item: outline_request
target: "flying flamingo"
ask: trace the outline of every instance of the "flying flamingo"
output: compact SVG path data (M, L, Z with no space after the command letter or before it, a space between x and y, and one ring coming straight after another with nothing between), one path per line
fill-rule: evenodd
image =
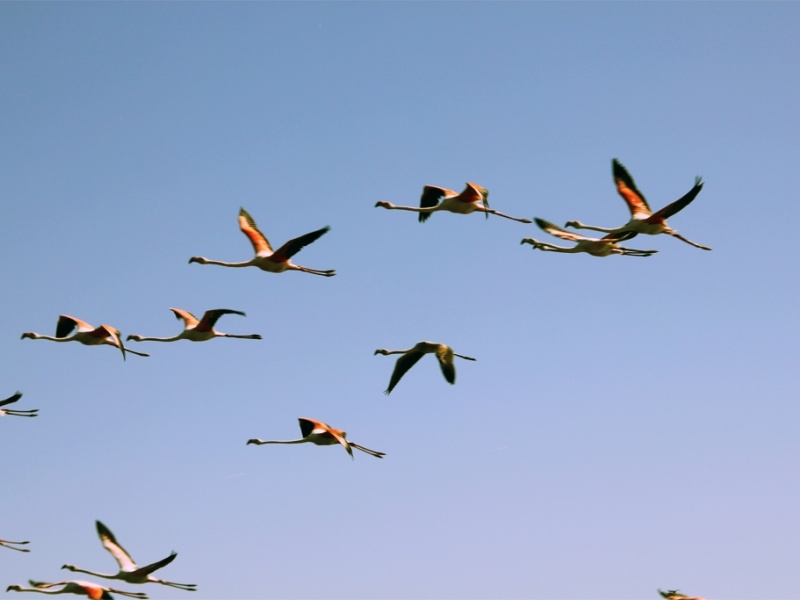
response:
M386 201L378 201L374 206L389 209L407 210L420 213L418 218L420 223L424 223L433 212L443 210L460 214L469 214L476 211L484 213L487 218L492 214L523 223L531 223L531 220L513 217L490 208L488 202L489 190L467 181L466 187L460 194L452 190L437 186L425 185L420 200L420 207L398 206Z
M425 353L435 353L445 379L451 384L455 384L456 373L454 363L454 356L475 362L475 358L454 353L453 349L446 345L427 341L423 341L416 344L411 348L404 350L393 350L379 349L375 350L374 355L381 354L386 356L394 354L403 354L397 360L388 387L384 392L388 396L406 372L421 359Z
M58 342L70 342L75 341L87 345L110 345L119 349L122 353L124 360L127 352L142 356L150 355L127 349L123 345L119 331L108 325L101 325L96 328L82 320L66 315L60 315L57 324L55 337L47 336L32 332L24 332L20 338L40 339ZM69 334L78 329L74 334Z
M703 598L697 597L691 597L681 593L676 590L671 590L663 591L658 589L659 594L664 598L668 600L704 600Z
M613 159L612 164L613 176L618 192L627 204L631 214L631 220L622 227L614 228L607 228L585 225L578 221L567 222L565 226L583 229L587 229L614 234L630 231L636 233L655 235L663 233L668 234L696 247L706 250L711 250L711 248L691 241L679 234L667 224L666 219L680 211L693 201L703 187L700 176L696 178L694 187L682 197L654 213L649 207L645 198L637 188L632 177L625 168L617 159Z
M317 270L293 264L289 259L303 248L315 241L330 230L328 226L288 241L275 252L266 237L259 230L255 222L245 209L241 207L238 219L241 231L250 239L256 255L249 261L234 263L217 261L198 256L191 257L188 263L210 264L231 267L245 267L254 266L268 272L279 273L289 270L299 271L329 277L335 275L335 270Z
M52 583L40 582L29 580L29 584L34 587L26 588L14 583L8 587L6 591L34 592L53 595L56 594L72 594L86 596L92 600L113 600L112 593L143 600L147 600L148 596L144 593L132 592L128 592L104 586L91 582L79 580L68 580ZM49 589L57 586L64 586L59 589Z
M3 409L2 407L16 402L22 397L22 393L17 391L14 395L4 400L0 401L0 416L5 415L28 417L33 417L37 416L38 409L24 410ZM0 545L2 545L3 540L0 540ZM14 544L18 542L10 542Z
M569 248L539 241L532 238L523 238L521 244L531 244L534 249L539 249L543 251L550 251L568 253L586 252L593 256L603 257L615 254L646 257L654 254L658 250L637 250L620 247L617 242L636 236L633 232L622 232L609 234L602 238L593 238L565 230L543 219L536 217L535 221L542 230L556 237L566 240L577 242L576 246Z
M170 308L177 318L184 322L184 330L179 334L169 338L161 338L145 337L134 334L129 335L126 340L132 340L137 342L146 341L172 342L184 339L196 342L206 341L218 337L223 337L245 339L263 339L259 334L242 335L223 333L215 330L214 325L221 316L227 314L235 314L245 316L244 312L228 309L212 309L205 312L202 319L198 320L195 316L187 311L176 308Z
M8 548L14 550L22 552L30 552L30 550L25 548L17 548L12 545L24 545L30 543L27 541L22 541L18 542L0 539L0 546ZM29 416L35 416L34 414Z
M256 438L248 440L247 444L254 444L258 445L269 444L288 444L311 443L324 446L329 445L341 444L352 458L354 458L352 447L378 458L383 458L385 453L372 450L357 444L346 439L346 432L342 430L333 428L326 424L317 420L305 418L298 418L299 423L303 437L301 439L286 441L267 441Z
M174 583L159 579L153 576L153 572L171 563L178 555L173 551L168 557L144 567L138 567L124 548L118 543L110 530L100 521L96 521L97 532L103 546L115 559L119 566L119 572L115 574L104 574L82 569L69 564L62 565L62 569L84 573L103 578L120 580L130 584L156 583L189 591L195 591L196 584L188 584Z

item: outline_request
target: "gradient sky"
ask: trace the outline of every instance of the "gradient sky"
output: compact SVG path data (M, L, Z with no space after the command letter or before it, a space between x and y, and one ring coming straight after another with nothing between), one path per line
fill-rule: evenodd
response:
M1 399L21 389L19 408L40 408L38 419L0 418L2 538L31 540L29 555L0 549L0 585L69 578L64 562L111 573L116 566L95 535L94 519L102 520L141 565L180 553L159 577L198 584L198 592L110 583L160 598L646 599L669 587L712 599L796 599L800 532L797 249L790 226L799 219L796 178L800 148L800 3L42 3L0 2L0 207L4 286L0 346L3 358ZM555 242L534 226L481 215L435 214L422 226L411 213L373 208L378 199L414 206L425 183L461 190L467 180L490 188L492 207L515 216L616 226L629 218L610 176L614 156L623 162L655 209L679 197L702 175L706 185L694 203L669 221L679 232L714 249L706 253L667 236L639 236L626 245L660 251L650 259L543 253L518 243L526 236ZM152 357L122 360L117 350L19 339L25 330L53 335L59 313L153 337L180 332L169 306L197 313L220 306L247 312L219 320L222 332L263 334L264 339L134 345ZM336 278L187 264L192 255L244 262L253 252L237 225L238 208L245 206L274 245L329 224L332 231L296 256L296 263L337 272ZM450 387L427 356L385 397L394 357L373 356L375 348L406 348L421 340L443 341L478 361L457 363L458 382ZM352 440L388 454L384 460L313 445L246 447L247 438L295 439L301 415L345 429Z

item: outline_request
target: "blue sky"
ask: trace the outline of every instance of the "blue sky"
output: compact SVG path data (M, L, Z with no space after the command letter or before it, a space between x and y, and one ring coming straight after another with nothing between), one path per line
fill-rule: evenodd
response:
M199 584L193 598L447 598L654 599L659 586L714 599L795 598L800 535L797 268L790 224L797 219L799 4L789 3L264 3L0 3L0 166L5 319L0 324L4 398L21 389L19 408L40 408L38 419L1 418L3 539L30 539L30 555L0 549L0 585L67 578L64 562L111 573L115 564L97 540L93 521L100 518L141 565L179 551L161 578ZM541 253L519 243L523 237L548 238L534 226L475 215L435 214L423 225L410 213L373 208L377 199L414 206L425 183L461 190L466 180L488 187L493 208L517 216L618 226L629 217L610 177L612 157L624 163L655 209L679 197L702 175L706 185L694 203L669 221L679 232L714 249L706 253L667 236L640 236L627 245L660 250L648 259ZM19 339L24 330L53 335L59 313L153 337L178 333L172 306L199 314L218 306L247 312L219 320L222 332L263 334L264 339L133 345L152 357L123 360L115 350ZM329 224L332 231L294 257L299 264L338 271L335 278L186 264L194 254L233 262L250 259L251 247L236 225L239 207L245 207L274 245ZM478 361L457 363L458 382L450 387L427 356L385 397L394 358L372 355L375 348L404 348L424 339L443 342ZM311 446L245 446L247 438L296 438L301 415L344 428L352 440L388 454L384 460ZM155 599L187 597L189 592L154 585L134 588Z

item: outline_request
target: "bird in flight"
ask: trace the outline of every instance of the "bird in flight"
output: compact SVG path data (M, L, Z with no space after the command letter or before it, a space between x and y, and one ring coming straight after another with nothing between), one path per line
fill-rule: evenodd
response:
M466 187L460 194L452 190L437 186L428 185L424 186L419 207L399 206L386 201L378 201L374 206L394 210L403 210L421 213L418 218L420 223L424 223L430 216L434 212L443 210L459 214L469 214L475 212L483 212L487 218L491 214L524 223L531 223L531 220L513 217L490 208L488 202L489 190L473 183L467 182Z
M22 393L17 391L14 395L4 400L0 400L0 416L4 415L28 417L37 417L38 409L23 410L9 409L4 409L3 407L16 402L22 397ZM2 545L3 540L0 540L0 545Z
M256 334L243 335L223 333L215 330L214 326L220 317L227 314L233 314L245 316L244 312L228 309L212 309L205 312L203 316L199 321L191 312L176 308L170 308L176 318L184 322L184 330L176 336L166 338L144 337L140 335L132 334L128 336L126 341L131 340L138 342L145 341L172 342L180 340L187 340L195 342L207 341L216 337L221 337L245 339L262 339L262 335Z
M245 209L241 207L238 220L241 231L247 236L253 247L255 254L253 258L247 261L235 263L212 260L201 256L190 257L189 263L209 264L230 267L248 267L253 266L272 273L279 273L289 270L299 271L329 277L335 275L335 270L317 270L293 264L290 259L303 248L312 243L329 231L329 227L325 227L290 240L275 251L265 236L258 228L254 220Z
M256 438L248 440L247 444L263 445L266 444L290 444L311 443L324 446L339 444L343 446L352 459L354 456L351 448L355 448L377 458L383 458L385 453L369 449L346 439L346 432L342 430L334 428L320 421L307 418L298 418L299 423L302 435L302 439L283 441L267 441Z
M92 600L113 600L111 593L117 594L142 600L147 600L148 596L146 594L137 592L129 592L104 586L91 582L79 580L68 580L50 583L29 580L29 584L33 587L27 588L17 584L13 584L8 587L6 591L31 592L35 592L52 595L59 594L72 594L86 596ZM50 589L60 586L60 589Z
M677 590L671 590L663 591L658 589L659 594L664 598L668 600L704 600L703 598L697 597L691 597L681 593Z
M680 211L693 201L702 189L703 185L700 177L696 178L694 187L684 196L655 212L651 210L644 196L637 188L633 179L627 170L616 158L612 160L612 172L617 191L626 203L632 217L625 225L615 228L608 228L586 225L578 221L570 221L566 223L567 227L592 230L615 234L627 232L655 235L664 233L677 238L693 246L706 250L711 250L711 248L694 242L682 236L668 225L666 219Z
M79 572L103 578L120 580L130 584L156 583L189 591L196 591L196 584L184 584L171 582L156 578L152 573L171 563L178 556L174 551L167 557L156 562L143 567L139 567L124 548L119 544L110 530L98 520L96 524L97 533L103 546L114 558L118 562L119 570L116 574L105 574L82 569L70 564L66 564L61 567L74 572Z
M385 356L396 354L403 354L397 360L388 387L384 392L388 396L406 372L420 360L424 354L431 353L435 354L440 366L443 375L449 383L454 384L456 377L454 362L454 357L473 361L477 359L455 353L452 348L446 345L434 342L423 341L416 344L411 348L403 350L393 350L379 349L375 350L374 355L381 354Z
M77 342L87 345L110 345L120 350L124 360L127 352L141 356L150 356L147 354L131 350L124 347L119 330L106 324L95 327L82 320L66 315L60 315L57 324L55 337L47 336L32 332L24 332L20 338L40 339L58 342Z
M575 246L569 248L539 241L533 238L523 238L521 244L530 244L535 249L566 253L576 253L585 252L593 256L603 257L615 254L646 257L654 254L658 250L635 250L619 246L618 242L636 236L631 232L611 233L602 238L592 238L573 232L565 230L543 219L536 217L535 222L542 230L556 237L566 240L576 242Z

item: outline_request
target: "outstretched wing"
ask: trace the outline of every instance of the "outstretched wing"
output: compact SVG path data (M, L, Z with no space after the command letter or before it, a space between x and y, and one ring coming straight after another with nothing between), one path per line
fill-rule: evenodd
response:
M76 326L79 331L90 331L94 329L91 325L79 319L66 315L60 315L57 324L55 337L60 338L66 337L75 330Z
M22 396L22 392L16 392L15 394L8 398L4 400L0 401L0 406L3 406L17 402Z
M437 186L425 185L420 200L420 208L432 208L438 205L444 196L456 196L458 192ZM426 221L430 217L431 213L429 212L421 212L418 218L421 223Z
M422 357L425 353L416 351L409 351L397 359L388 387L384 393L389 394L408 370L412 368Z
M281 246L273 255L276 260L281 261L289 259L303 248L315 241L330 230L330 226L326 226L318 230L311 232L290 240Z
M183 321L185 329L196 327L199 321L193 314L187 311L181 309L175 308L169 308L174 314L176 318Z
M239 225L242 232L248 237L252 244L256 254L263 252L267 252L271 254L273 251L269 242L262 232L258 228L255 222L248 212L243 208L241 208L238 218Z
M167 565L173 561L176 557L177 553L173 551L170 555L165 558L153 563L137 569L135 571L136 575L146 576L163 567Z
M244 312L230 309L212 309L205 312L202 318L196 328L197 331L211 331L218 320L222 315L229 314L235 314L243 316L246 316Z
M627 204L633 218L642 219L649 217L652 213L643 194L638 190L632 177L623 165L615 158L612 162L612 168L613 176L617 190Z
M687 194L675 201L669 204L652 215L651 219L658 222L662 219L666 219L680 211L693 201L703 187L703 183L700 177L696 177L694 186Z
M97 520L96 525L97 532L103 546L114 557L118 564L121 571L130 572L136 571L138 568L136 564L124 548L118 543L113 534L104 524Z

